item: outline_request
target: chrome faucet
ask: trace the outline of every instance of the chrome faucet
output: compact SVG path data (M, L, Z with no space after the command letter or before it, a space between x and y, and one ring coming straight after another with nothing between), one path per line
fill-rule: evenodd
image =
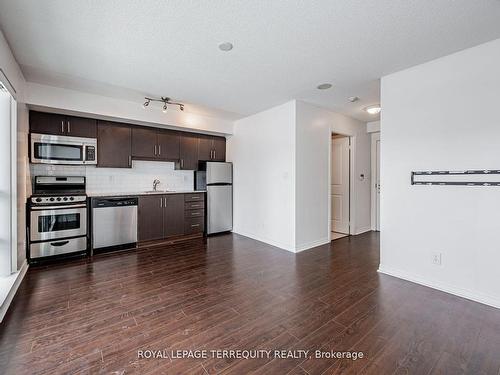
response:
M157 186L161 183L160 180L156 179L153 182L153 191L157 191Z

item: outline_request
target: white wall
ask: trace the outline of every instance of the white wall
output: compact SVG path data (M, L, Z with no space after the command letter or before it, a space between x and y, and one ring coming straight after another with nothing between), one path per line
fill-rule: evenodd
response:
M26 101L33 108L50 111L54 109L59 112L85 115L97 118L127 122L138 124L174 128L223 134L231 134L233 129L233 121L191 113L188 108L183 112L173 107L165 114L158 107L142 109L143 97L136 102L72 90L28 82Z
M353 136L354 146L352 195L354 204L352 213L353 233L359 233L370 229L370 139L364 123L310 104L299 101L292 101L238 121L234 125L234 135L228 138L228 157L234 164L234 231L290 251L301 251L328 242L330 235L329 209L330 205L330 167L330 141L332 132ZM357 176L363 174L367 177L362 182Z
M380 121L372 121L374 122L369 122L366 124L366 128L368 133L380 132Z
M228 138L227 147L228 160L234 162L234 232L292 251L295 249L295 102L291 101L255 115L236 121L234 125L234 134Z
M410 186L410 171L418 170L498 169L500 164L500 131L498 110L500 101L500 39L382 78L382 115L383 143L381 159L381 271L485 303L500 307L500 256L498 234L500 227L500 191L498 187ZM442 252L442 266L434 265L431 260L431 252Z
M297 101L297 196L296 200L297 210L297 250L310 247L316 243L324 243L328 241L330 230L329 208L330 204L330 147L331 133L336 133L351 136L352 144L351 159L351 234L358 234L370 230L370 137L366 130L366 124L362 122L308 103ZM366 177L362 180L359 178L362 174Z

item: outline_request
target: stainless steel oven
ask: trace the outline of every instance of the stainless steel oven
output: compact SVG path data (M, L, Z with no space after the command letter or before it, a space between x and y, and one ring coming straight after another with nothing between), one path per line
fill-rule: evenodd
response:
M30 217L30 241L43 241L70 237L85 236L87 233L87 207L85 204L81 205L74 205L57 206L39 207L32 207Z
M85 252L88 247L88 212L87 197L85 193L85 177L41 176L34 177L33 195L29 201L28 231L29 249L28 259L31 263L43 258L50 256Z
M34 163L59 164L68 164L72 165L85 164L97 164L97 140L93 138L88 138L40 134L32 133L30 136L30 161Z

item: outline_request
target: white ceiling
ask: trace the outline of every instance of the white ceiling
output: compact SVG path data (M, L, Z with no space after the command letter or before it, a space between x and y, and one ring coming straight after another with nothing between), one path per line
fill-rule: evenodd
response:
M500 37L500 1L496 0L316 0L312 1L256 0L221 0L217 1L175 0L36 1L30 0L0 0L0 24L28 80L84 90L107 90L112 96L122 91L160 96L165 95L204 107L215 109L235 118L251 114L295 98L302 99L365 121L377 119L363 112L362 107L379 102L379 78L384 75ZM218 50L217 45L225 40L234 43L233 51L225 53ZM314 88L324 82L333 83L333 89L321 91ZM348 96L359 96L361 100L355 103L347 102ZM141 95L137 94L137 101L141 103Z

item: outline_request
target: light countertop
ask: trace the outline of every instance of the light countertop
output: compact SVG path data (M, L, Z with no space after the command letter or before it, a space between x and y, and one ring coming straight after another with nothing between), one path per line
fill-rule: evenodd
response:
M87 195L92 198L95 197L110 197L131 196L154 195L182 194L199 193L205 193L205 190L190 190L168 191L162 191L160 190L155 192L151 191L145 192L147 191L133 192L94 192L96 193L88 192Z

